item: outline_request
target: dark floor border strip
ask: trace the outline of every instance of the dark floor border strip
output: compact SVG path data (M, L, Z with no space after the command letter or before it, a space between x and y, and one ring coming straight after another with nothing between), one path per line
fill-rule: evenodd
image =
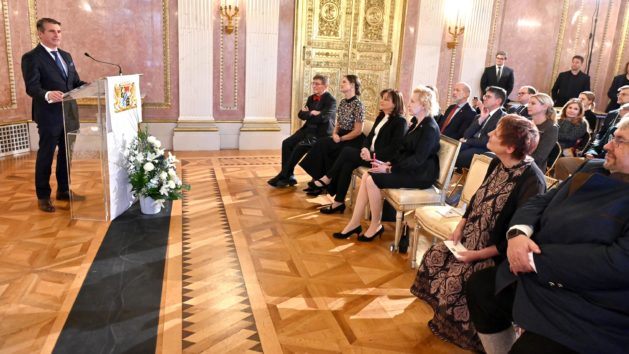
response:
M142 215L138 202L111 223L72 308L54 349L52 353L154 353L156 349L166 250L167 249L171 209L171 203L167 203L160 213L155 215Z

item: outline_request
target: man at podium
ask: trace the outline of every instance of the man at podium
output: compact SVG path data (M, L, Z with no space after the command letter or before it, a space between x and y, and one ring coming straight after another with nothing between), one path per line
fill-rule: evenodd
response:
M62 105L63 93L85 84L79 77L70 54L58 48L62 38L60 21L49 18L42 18L37 21L37 32L40 42L35 48L22 56L21 66L27 94L32 97L32 118L37 123L39 138L39 149L37 154L35 172L35 185L39 209L46 212L54 212L55 208L50 199L51 188L49 183L55 148L58 148L56 167L57 190L56 195L56 200L69 200L70 196L69 190Z

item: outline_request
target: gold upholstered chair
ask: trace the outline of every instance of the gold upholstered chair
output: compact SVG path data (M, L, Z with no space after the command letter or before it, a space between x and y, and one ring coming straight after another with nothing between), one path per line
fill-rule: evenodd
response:
M476 154L473 158L461 193L461 197L456 208L448 205L441 205L423 206L416 209L414 214L415 226L410 242L410 259L412 268L416 268L416 255L420 229L433 236L432 244L436 243L436 238L445 239L451 235L461 219L471 199L484 180L492 157L485 155Z
M390 247L391 251L397 251L402 231L402 223L405 213L413 211L420 206L431 205L444 205L455 164L461 144L459 141L443 135L440 138L439 162L440 166L439 177L432 187L425 189L383 189L384 198L396 211L396 217L395 238L393 243Z

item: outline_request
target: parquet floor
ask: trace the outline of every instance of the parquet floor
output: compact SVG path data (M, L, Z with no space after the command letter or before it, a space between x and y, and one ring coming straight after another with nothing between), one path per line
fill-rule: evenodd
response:
M280 163L277 151L221 151L209 153L178 153L185 181L192 185L180 209L174 208L164 285L158 353L241 353L245 352L286 353L460 353L464 352L432 335L426 324L431 315L431 309L408 292L416 272L409 268L406 256L388 252L392 236L392 225L387 225L384 238L367 245L332 238L331 234L341 229L348 215L325 216L318 212L318 203L308 200L300 188L274 189L266 186L266 180L277 173ZM59 203L58 213L47 214L37 211L33 187L34 155L0 159L0 207L3 211L0 215L0 353L50 353L81 283L106 230L107 223L70 221L67 206ZM307 178L301 174L299 179L304 185Z

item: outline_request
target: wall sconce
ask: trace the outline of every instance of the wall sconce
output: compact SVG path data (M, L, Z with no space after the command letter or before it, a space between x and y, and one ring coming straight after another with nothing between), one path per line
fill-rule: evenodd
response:
M465 22L464 15L469 13L470 1L468 0L446 0L444 11L445 9L446 22L448 26L448 33L452 36L452 40L447 42L447 49L455 49L459 42L459 37L463 35L466 27L462 24Z
M452 36L452 40L447 42L447 48L450 49L454 49L458 44L458 37L462 35L464 32L465 28L466 27L462 26L455 25L453 29L451 26L448 26L448 31L451 36Z
M239 7L236 5L232 6L231 4L229 5L220 5L219 9L221 16L224 17L227 23L224 28L225 34L229 34L233 33L235 27L234 24L233 18L237 16L239 12Z

